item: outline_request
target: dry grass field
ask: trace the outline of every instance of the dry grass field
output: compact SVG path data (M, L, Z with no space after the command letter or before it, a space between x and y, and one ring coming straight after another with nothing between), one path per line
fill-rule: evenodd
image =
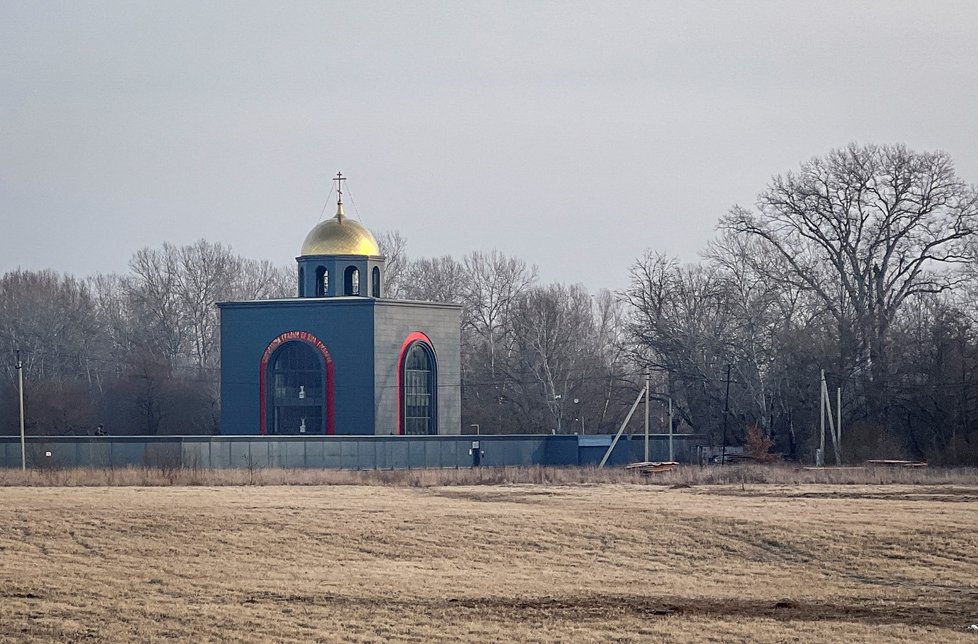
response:
M676 487L630 483L419 486L357 485L98 487L0 486L0 641L144 641L170 639L201 641L689 641L978 641L968 626L978 622L978 485L957 483L908 485L734 484Z

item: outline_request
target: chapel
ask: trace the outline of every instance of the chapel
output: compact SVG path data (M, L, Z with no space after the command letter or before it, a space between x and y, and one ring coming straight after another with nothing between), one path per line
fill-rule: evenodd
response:
M373 234L343 211L343 175L338 173L336 215L319 223L305 236L297 262L296 298L219 303L221 343L221 433L283 435L328 434L422 435L460 433L460 305L402 300L385 297L385 259Z

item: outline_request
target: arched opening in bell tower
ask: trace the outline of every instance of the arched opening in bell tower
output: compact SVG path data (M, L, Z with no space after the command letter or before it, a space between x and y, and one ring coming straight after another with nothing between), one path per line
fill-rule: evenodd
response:
M350 266L346 268L344 278L344 295L351 296L360 295L360 274L359 269L355 266Z
M316 297L324 297L328 294L329 288L329 271L323 266L319 266L316 271L316 280L315 289Z

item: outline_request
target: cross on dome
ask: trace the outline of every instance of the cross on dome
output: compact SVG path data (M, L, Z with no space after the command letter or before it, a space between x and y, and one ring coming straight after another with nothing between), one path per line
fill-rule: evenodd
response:
M348 179L338 171L333 178L337 194L337 210L335 216L318 224L308 234L302 246L300 257L334 255L376 257L381 256L380 248L372 234L355 219L346 217L343 208L342 193L343 182Z
M337 198L337 209L336 218L340 220L344 217L343 206L342 197L342 182L347 180L347 178L342 176L342 172L338 172L336 176L333 180L336 182Z

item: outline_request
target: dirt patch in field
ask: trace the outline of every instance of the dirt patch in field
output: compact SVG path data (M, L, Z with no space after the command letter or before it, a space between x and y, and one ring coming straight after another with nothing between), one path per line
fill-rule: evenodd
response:
M626 595L523 597L472 597L425 600L388 599L384 601L384 611L437 614L439 619L448 620L463 618L520 620L603 621L624 617L653 618L679 616L708 618L767 619L810 622L829 621L853 622L874 625L923 625L950 628L959 627L964 619L975 614L978 591L966 591L928 598L923 597L907 602L885 601L875 597L864 597L843 602L782 600L694 599L683 597L639 597ZM377 604L376 598L322 593L307 594L258 592L243 598L242 603L248 605L277 604L295 607L316 606L350 610L356 612Z
M429 495L442 498L487 503L537 503L558 497L563 496L562 490L553 488L534 489L533 487L521 486L507 486L492 488L454 488L450 487L430 488L426 491Z
M780 600L776 601L692 599L680 597L641 598L629 596L573 597L526 599L489 598L470 600L448 600L448 607L541 619L603 620L626 614L649 618L675 615L712 618L770 618L785 621L837 621L885 624L928 625L954 628L962 623L962 616L975 612L975 595L970 595L937 604L916 602L907 603L881 602L867 597L860 604Z
M778 486L766 486L753 485L743 487L729 486L700 488L701 493L725 496L771 497L791 499L834 499L838 500L853 499L888 501L950 502L972 503L978 502L978 491L974 488L957 488L948 486L918 487L907 489L903 486L894 490L881 489L881 485L874 489L856 489L850 490L837 488L831 489L804 489L804 486L797 486L793 489L785 489Z

